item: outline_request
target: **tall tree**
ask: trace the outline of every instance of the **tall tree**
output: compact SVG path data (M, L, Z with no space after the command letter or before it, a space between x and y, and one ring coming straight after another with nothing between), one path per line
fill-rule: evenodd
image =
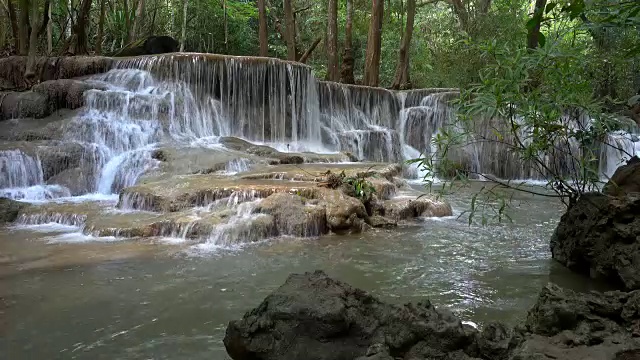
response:
M343 53L343 59L341 73L341 82L348 84L354 84L355 82L353 71L354 71L354 59L352 45L353 17L353 0L347 0L346 4L347 8L346 19L345 33L345 37Z
M410 88L409 67L410 51L410 47L414 25L414 22L416 10L416 0L407 0L407 17L406 28L402 37L398 61L394 78L391 89Z
M268 56L268 45L267 22L267 16L266 11L265 0L258 0L257 2L259 14L259 30L260 56L264 57Z
M102 53L102 43L104 39L104 28L106 4L105 4L107 0L100 0L100 15L98 25L98 31L96 41L96 54L101 55Z
M188 0L184 0L183 15L181 38L180 48L180 52L183 52L186 39L186 30L187 16Z
M20 48L19 42L19 29L16 11L13 4L13 0L3 0L4 5L10 21L12 33L14 41L14 47L16 51Z
M328 70L327 75L328 80L333 81L339 81L340 75L338 61L338 44L337 7L337 0L329 0L328 7L328 26L327 33L328 37L327 46Z
M46 26L47 38L47 55L51 55L53 52L53 28L52 9L52 4L47 0L47 5L48 5L45 11L46 11L48 19Z
M365 59L364 78L363 84L369 86L378 86L379 84L380 61L381 51L381 38L384 10L384 0L372 0L372 6L371 17L367 41L366 55Z
M31 5L32 15L31 13L32 24L30 36L29 41L29 45L28 54L24 77L27 81L32 82L35 80L36 74L36 54L37 50L38 34L40 26L39 26L37 18L38 18L38 10L37 1L34 0Z
M29 21L29 0L20 0L19 4L20 6L19 36L19 54L25 56L28 52L28 46L29 30L30 26Z
M87 35L88 25L91 23L89 18L92 0L82 0L80 12L76 23L73 29L75 40L75 44L73 44L73 48L71 52L76 55L83 55L88 54L88 39Z
M0 10L0 50L4 49L6 45L8 31L7 30L7 25L11 23L4 18L8 17L6 12L2 10Z
M145 4L144 0L138 0L134 20L133 25L130 29L129 39L132 41L138 40L136 39L141 36L142 28L142 24L144 24L144 17L145 13L144 8L145 8Z
M528 31L527 44L528 49L535 49L541 41L542 37L541 36L540 29L544 14L544 11L548 0L536 0L535 5L534 12L531 18L527 24Z
M292 61L296 61L296 45L295 40L296 36L295 23L294 15L292 7L291 0L284 0L285 26L285 33L287 48L287 59Z

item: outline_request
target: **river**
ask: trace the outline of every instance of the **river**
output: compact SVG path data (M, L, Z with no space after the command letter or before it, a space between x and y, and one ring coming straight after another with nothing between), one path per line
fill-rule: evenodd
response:
M159 359L228 359L222 341L227 323L256 306L291 273L322 269L330 275L397 304L429 298L435 305L448 307L466 320L481 325L493 319L513 324L522 321L541 287L550 281L578 290L586 290L595 285L553 263L550 258L548 240L561 214L562 206L553 199L517 194L509 212L515 222L469 226L466 216L423 220L420 224L347 236L325 236L318 239L279 239L233 249L207 249L150 240L90 241L65 227L16 228L0 229L0 351L9 359L52 358L79 359L152 358ZM458 215L468 207L475 188L460 190L448 197Z

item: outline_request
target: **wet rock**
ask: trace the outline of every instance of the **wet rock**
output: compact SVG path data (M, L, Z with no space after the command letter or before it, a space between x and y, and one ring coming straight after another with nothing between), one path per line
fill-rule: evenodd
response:
M24 203L5 198L0 197L0 224L11 223L17 219L21 211L22 211L31 205Z
M512 347L509 360L558 359L577 360L582 359L615 360L620 358L621 354L630 354L640 349L640 341L629 329L640 320L636 313L623 318L623 304L636 296L637 292L629 293L618 292L579 294L550 284L543 288L534 306L529 312L523 328L517 329L518 333L512 339Z
M367 215L366 209L363 203L359 199L345 195L342 191L320 188L317 197L324 206L326 210L327 224L330 230L336 232L342 232L347 231L358 232L362 231Z
M95 82L83 81L71 79L49 80L33 86L32 91L44 95L48 100L48 107L50 112L63 108L74 109L84 106L84 93L89 90L95 89L106 90L106 86Z
M300 237L315 237L327 233L326 213L324 207L315 205L307 205L302 197L296 195L285 193L275 193L262 201L257 207L255 211L273 216L279 234Z
M69 169L80 167L83 157L85 154L85 149L81 144L70 142L46 146L42 146L38 148L38 156L41 162L43 173L43 177L45 181Z
M391 229L397 227L397 222L379 215L369 216L368 223L369 225L374 228L382 228Z
M300 164L304 163L304 158L300 156L294 155L287 155L289 156L284 156L280 157L279 162L281 164Z
M36 92L30 91L23 92L12 92L0 94L0 120L3 120L17 118L42 118L50 114L48 99L46 96Z
M35 66L36 82L37 83L49 80L67 79L102 73L108 71L115 60L107 57L93 56L69 56L67 57L37 57ZM34 84L27 83L24 77L27 59L27 56L10 56L12 57L0 58L0 77L9 89L24 89L29 87Z
M618 168L603 189L603 193L614 196L623 196L627 194L640 192L640 158L634 156L624 165Z
M562 217L552 237L550 245L552 257L559 262L570 269L594 278L603 279L628 290L640 289L640 193L632 193L624 197L612 197L598 193L584 194Z
M330 278L322 271L291 275L284 284L270 295L255 309L245 314L242 320L229 322L224 341L227 351L234 360L255 359L283 360L292 359L325 360L382 359L402 358L419 343L422 348L432 349L433 353L445 354L459 352L472 344L474 339L464 329L460 321L448 311L437 309L428 302L413 305L397 306L386 304L365 292ZM462 354L458 356L450 359L469 359Z
M76 167L62 171L51 177L47 180L47 184L51 185L56 184L67 188L72 196L77 196L91 192L92 188L92 178L90 173L79 167Z
M419 198L411 198L401 197L383 201L384 213L387 217L397 220L411 219L418 217L443 217L452 215L452 210L450 205L443 201L437 200L424 196Z
M386 200L390 199L395 196L397 192L397 188L394 183L384 178L375 177L367 179L372 185L376 192L377 197L382 200Z

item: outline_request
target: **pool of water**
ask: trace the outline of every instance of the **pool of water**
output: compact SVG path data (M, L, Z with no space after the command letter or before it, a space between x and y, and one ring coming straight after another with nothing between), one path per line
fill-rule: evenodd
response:
M81 242L49 241L70 235L68 228L0 229L0 352L11 359L39 359L54 358L77 359L151 358L160 359L227 359L222 340L227 323L256 306L291 273L321 269L331 275L394 303L404 303L428 298L438 306L449 307L464 319L480 324L494 319L514 324L523 319L541 287L550 281L579 290L588 290L592 283L567 271L550 260L548 240L562 212L561 204L553 199L518 194L509 213L515 222L511 224L468 225L466 216L425 220L418 224L387 231L375 231L349 236L327 236L317 239L279 239L241 248L199 252L186 245L149 240L85 239ZM469 206L472 190L460 190L448 197L458 214Z

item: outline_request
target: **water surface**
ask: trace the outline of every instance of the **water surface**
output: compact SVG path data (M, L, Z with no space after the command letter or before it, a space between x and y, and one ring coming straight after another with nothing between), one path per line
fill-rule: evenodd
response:
M517 195L512 211L514 224L468 225L466 218L427 219L418 224L393 231L375 231L349 236L327 236L314 240L280 239L240 248L198 251L186 244L173 244L153 240L123 241L115 239L81 239L64 227L35 230L15 229L0 230L0 322L0 351L11 359L46 358L92 359L137 358L175 359L227 359L222 341L227 322L242 316L282 283L290 273L323 269L330 275L371 292L385 300L400 303L429 299L438 306L449 307L464 319L481 324L495 319L513 324L522 321L541 287L550 280L582 291L592 287L581 277L573 275L550 260L548 240L563 208L554 199ZM469 206L471 191L465 189L449 197L458 213Z

